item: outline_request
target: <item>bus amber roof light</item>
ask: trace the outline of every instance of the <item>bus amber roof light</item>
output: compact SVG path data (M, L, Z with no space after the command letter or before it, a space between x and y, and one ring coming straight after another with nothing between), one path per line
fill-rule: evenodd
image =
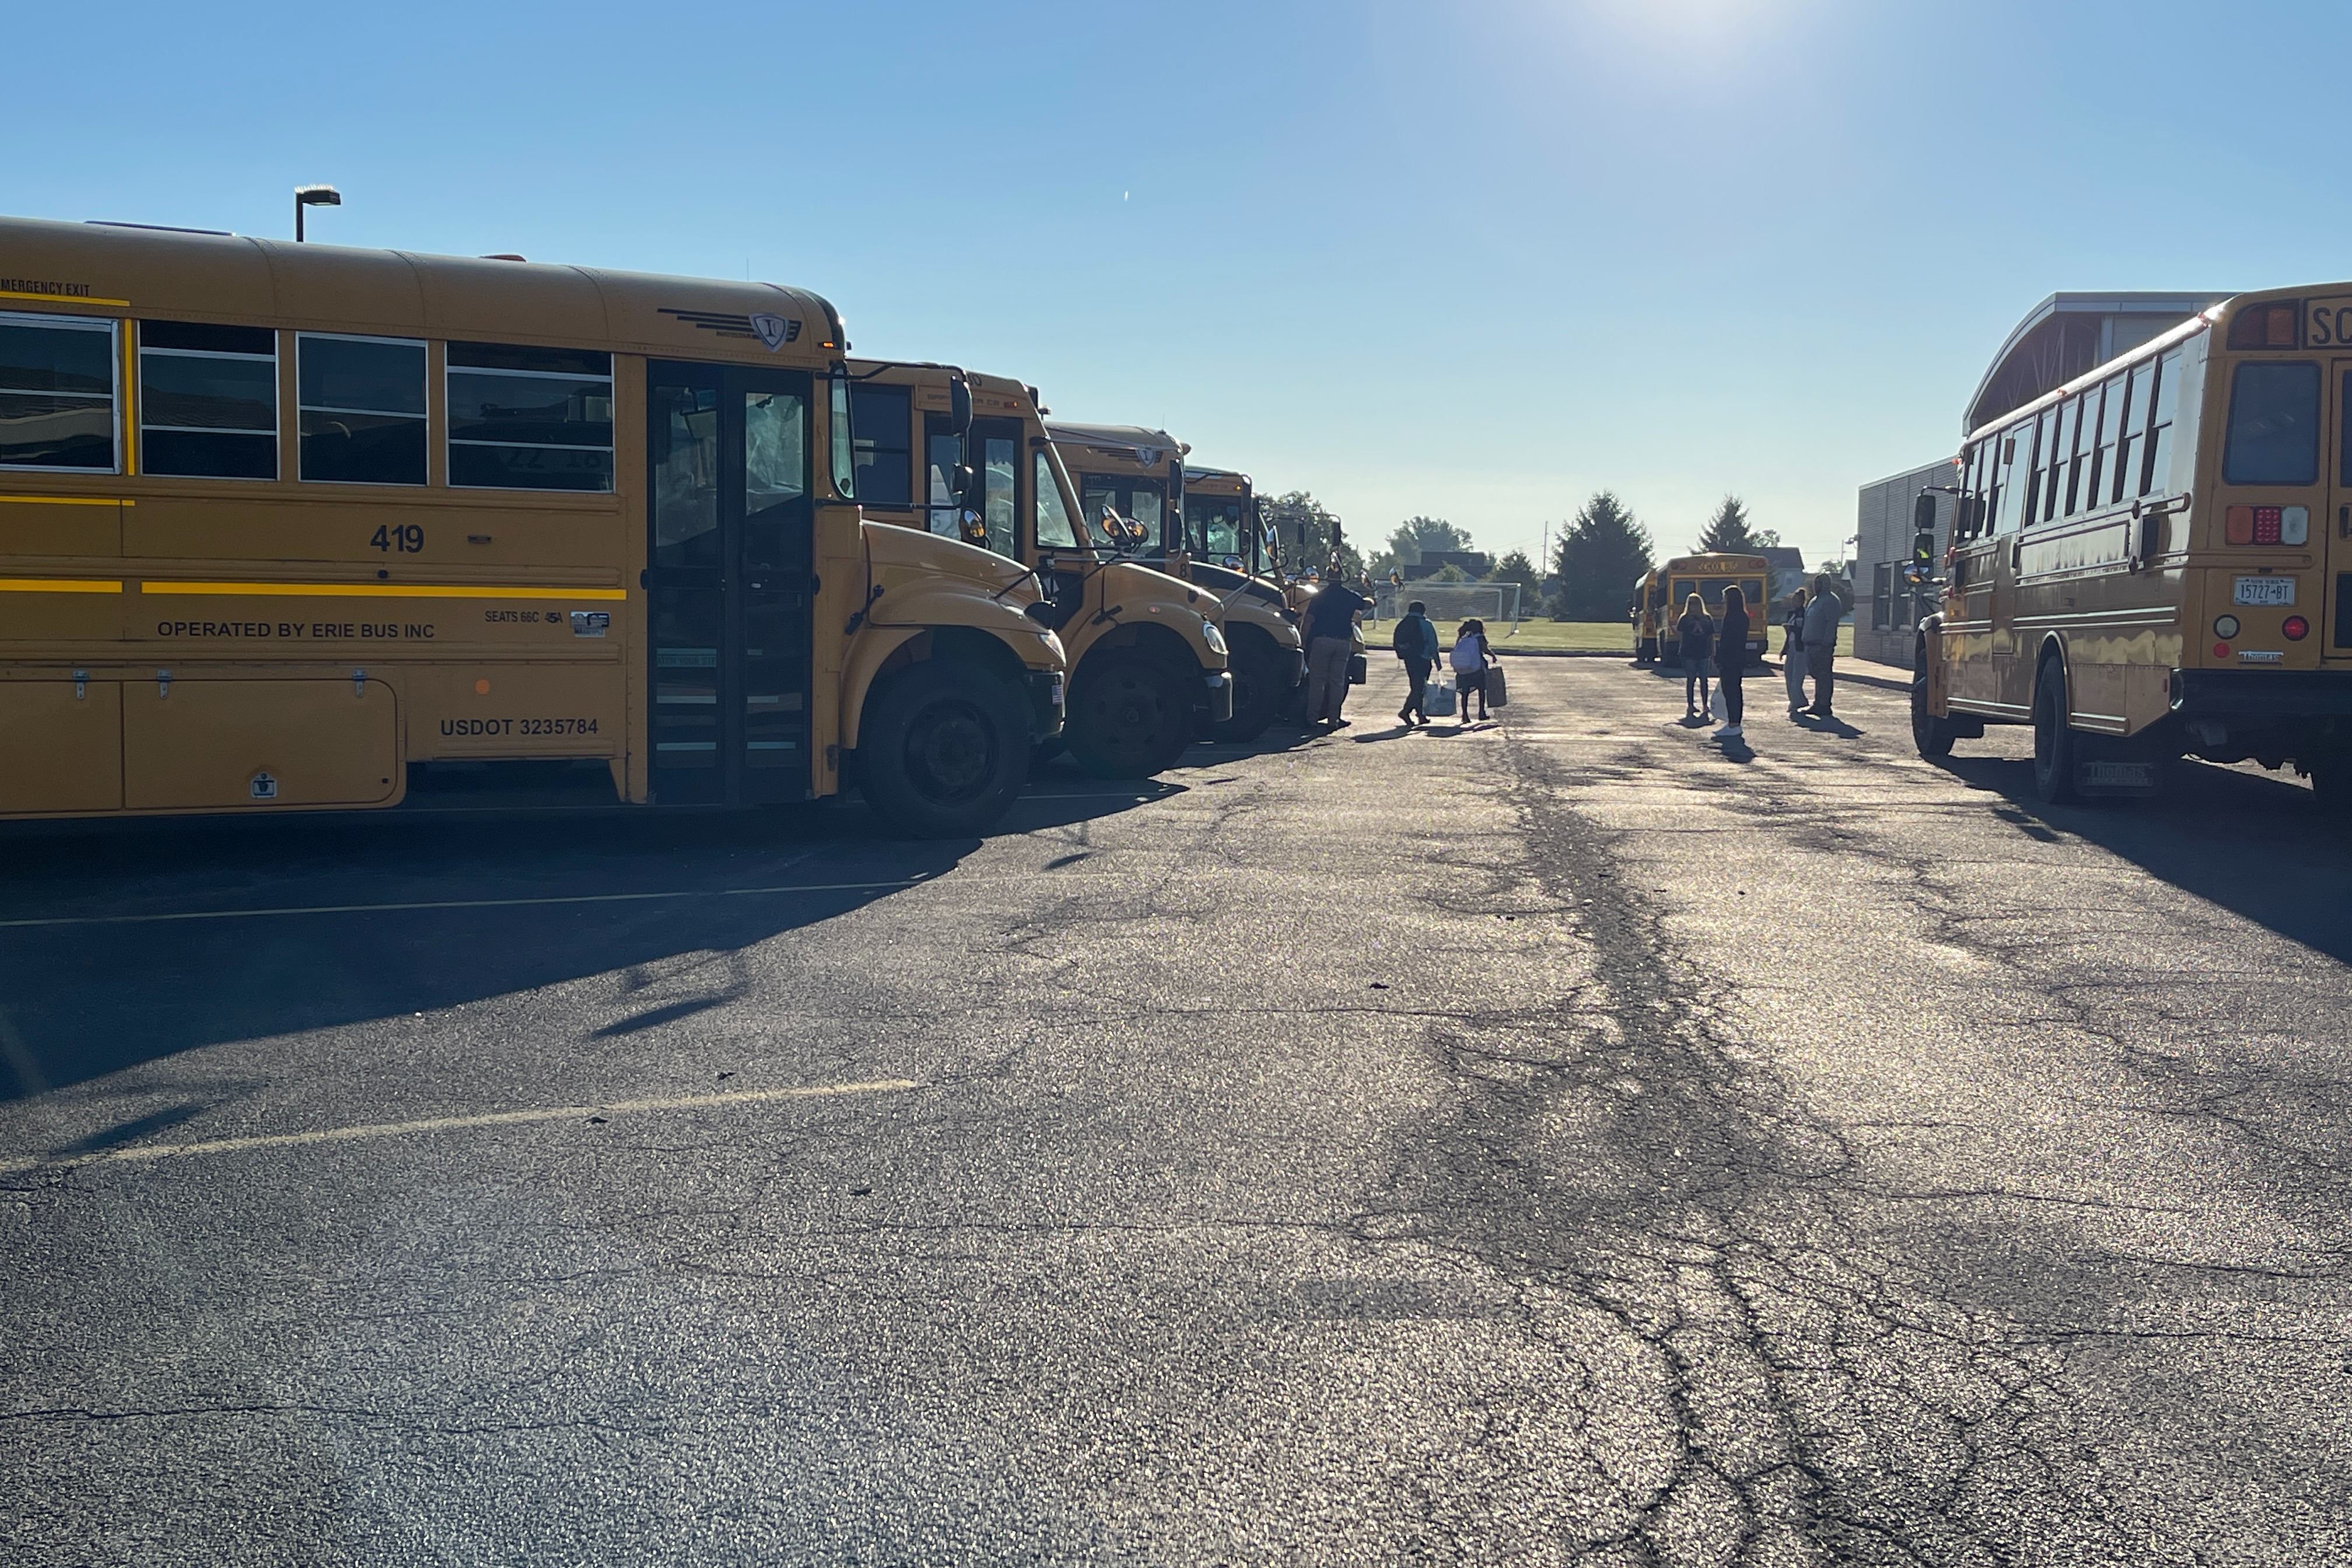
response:
M2298 346L2296 328L2301 314L2298 300L2250 307L2240 310L2231 323L2228 345L2231 349L2293 348Z
M2233 505L2227 508L2225 513L2225 540L2229 545L2246 545L2253 542L2254 508L2248 505Z

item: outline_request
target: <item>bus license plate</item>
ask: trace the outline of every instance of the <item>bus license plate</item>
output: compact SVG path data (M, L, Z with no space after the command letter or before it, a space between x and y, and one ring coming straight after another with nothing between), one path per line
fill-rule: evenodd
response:
M2243 606L2290 606L2295 604L2295 578L2276 576L2239 576L2234 579L2232 604Z

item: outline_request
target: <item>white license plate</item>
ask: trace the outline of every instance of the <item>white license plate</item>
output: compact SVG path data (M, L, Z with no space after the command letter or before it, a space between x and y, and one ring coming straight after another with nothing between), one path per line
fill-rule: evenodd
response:
M2295 604L2295 579L2292 577L2264 576L2239 576L2234 579L2232 604L2243 606L2290 606Z

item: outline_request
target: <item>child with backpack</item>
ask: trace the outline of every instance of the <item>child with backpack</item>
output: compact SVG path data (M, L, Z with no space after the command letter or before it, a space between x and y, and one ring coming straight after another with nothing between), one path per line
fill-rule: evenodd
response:
M1486 671L1497 661L1488 644L1483 621L1474 618L1462 622L1451 657L1464 722L1471 722L1468 700L1475 692L1478 700L1477 721L1486 721L1489 716L1486 700Z

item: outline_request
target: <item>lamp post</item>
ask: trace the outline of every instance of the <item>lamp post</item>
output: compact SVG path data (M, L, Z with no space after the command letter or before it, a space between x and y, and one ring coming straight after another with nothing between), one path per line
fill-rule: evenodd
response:
M298 243L305 241L305 209L311 205L339 206L341 203L341 194L331 185L305 185L295 188L294 194L295 238Z

